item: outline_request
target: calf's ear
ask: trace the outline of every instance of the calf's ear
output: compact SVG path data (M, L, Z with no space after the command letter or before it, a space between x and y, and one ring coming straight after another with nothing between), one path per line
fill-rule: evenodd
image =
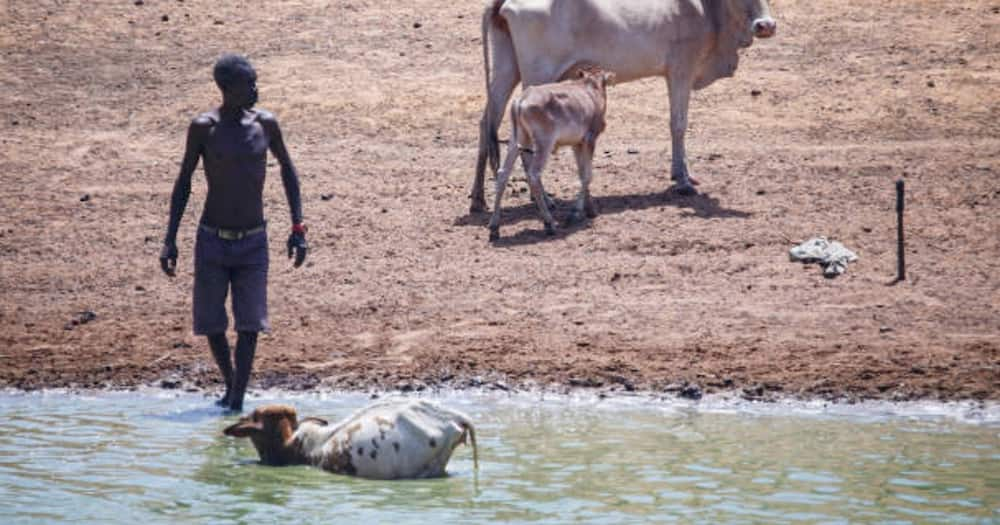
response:
M262 423L258 421L256 422L248 418L242 418L236 423L224 429L223 433L227 436L240 438L244 437L248 437L257 432L261 432L263 429Z
M306 417L299 422L299 424L303 423L307 421L311 421L315 422L321 426L326 426L328 425L328 421L318 417Z

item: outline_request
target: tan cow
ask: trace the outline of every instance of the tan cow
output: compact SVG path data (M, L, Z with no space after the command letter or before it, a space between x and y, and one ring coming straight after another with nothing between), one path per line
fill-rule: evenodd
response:
M427 478L445 476L445 468L455 448L470 438L473 450L474 464L478 469L478 456L474 428L465 415L422 400L395 400L378 401L333 426L322 419L311 417L298 421L295 409L284 405L269 405L260 407L223 431L226 436L250 438L258 452L262 464L274 466L304 464L320 467L331 472L373 479Z
M499 166L498 130L507 103L516 85L532 86L560 80L576 64L593 64L616 75L618 83L652 76L666 76L670 102L670 128L672 140L671 174L680 192L692 195L694 191L687 167L684 138L691 90L704 88L719 78L732 76L737 68L739 49L751 45L754 37L769 38L776 32L776 22L771 18L767 0L489 0L482 16L482 37L488 101L480 124L479 154L471 196L471 213L485 211L484 176L487 160L495 171ZM490 47L495 61L490 71Z
M497 174L494 210L489 224L490 240L495 241L500 238L499 229L501 202L511 171L520 151L527 150L534 152L527 168L527 177L532 196L538 207L547 235L554 235L554 222L545 198L541 175L549 156L560 146L572 146L575 154L581 186L575 207L567 222L571 223L596 214L588 188L592 177L592 160L596 139L604 131L607 100L606 87L615 75L599 70L580 70L576 79L528 87L511 105L512 135L504 165Z

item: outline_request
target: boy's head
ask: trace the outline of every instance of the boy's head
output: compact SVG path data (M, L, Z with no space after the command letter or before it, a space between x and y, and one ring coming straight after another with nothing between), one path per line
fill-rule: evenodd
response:
M235 54L224 54L216 63L213 69L213 76L217 85L222 92L226 102L241 107L250 108L257 102L256 73L249 61L243 56Z

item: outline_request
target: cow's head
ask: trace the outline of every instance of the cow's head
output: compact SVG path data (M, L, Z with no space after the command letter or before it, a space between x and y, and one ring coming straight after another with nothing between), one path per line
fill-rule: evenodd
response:
M291 442L294 432L298 425L296 412L294 408L284 405L266 405L255 409L251 415L242 417L234 424L224 429L223 433L228 436L241 438L246 437L250 438L258 452L262 463L269 465L285 465L296 462L296 452Z
M745 36L741 41L744 46L750 45L753 38L770 38L776 33L777 23L771 16L768 0L727 0L731 19Z

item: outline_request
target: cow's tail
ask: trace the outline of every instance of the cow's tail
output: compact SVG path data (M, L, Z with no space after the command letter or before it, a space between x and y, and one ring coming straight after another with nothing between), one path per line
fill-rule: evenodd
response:
M503 1L491 0L490 4L484 10L481 25L481 35L484 69L485 85L486 94L488 99L490 93L491 71L489 45L489 29L495 14L495 5Z
M481 132L485 135L484 139L487 157L494 172L499 168L500 161L499 142L498 134L499 122L493 122L490 109L494 102L491 98L491 72L489 34L491 29L503 30L502 19L499 14L500 9L506 0L490 0L483 12L481 27L481 35L483 55L485 86L487 98L487 106Z
M520 103L520 98L515 98L511 105L511 135L509 140L512 141L519 151L523 147L527 145L519 143L519 132L518 127L521 111L519 101Z
M465 439L467 435L473 451L474 470L478 470L478 447L474 427L469 420L463 417L458 421L463 431L462 441L460 442L467 444Z

